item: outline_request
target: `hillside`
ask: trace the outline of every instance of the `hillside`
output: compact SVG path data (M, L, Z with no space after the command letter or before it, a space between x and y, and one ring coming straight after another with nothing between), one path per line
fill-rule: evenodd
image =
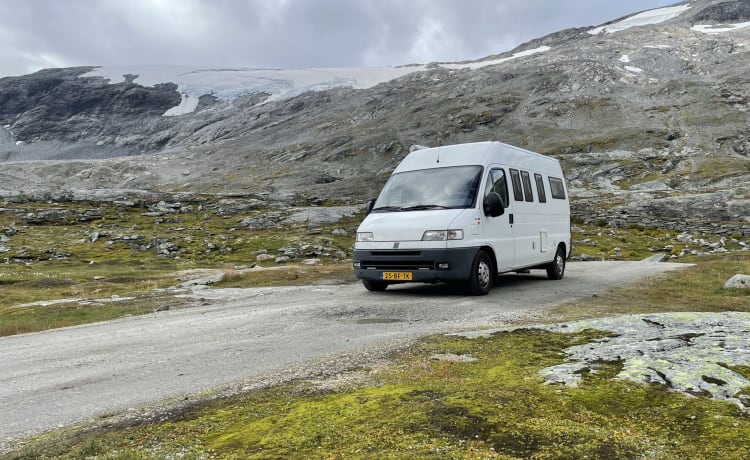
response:
M111 69L94 67L44 70L27 76L0 79L0 196L45 198L86 197L100 188L95 197L123 197L127 191L212 193L261 199L360 202L376 195L387 176L414 143L431 146L496 139L561 158L575 199L574 211L578 219L735 233L750 230L750 76L750 3L746 1L696 0L611 21L600 26L565 30L532 41L509 52L475 62L430 64L380 69L313 69L307 72L248 69L171 69L172 78L160 69Z

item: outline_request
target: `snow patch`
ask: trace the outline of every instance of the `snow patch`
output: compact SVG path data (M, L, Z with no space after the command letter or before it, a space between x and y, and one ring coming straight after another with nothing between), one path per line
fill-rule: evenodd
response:
M633 73L639 73L643 72L643 69L636 67L629 66L625 66L625 70L626 70Z
M718 34L730 32L737 30L746 28L750 27L750 22L743 22L745 23L730 24L708 25L694 25L691 29L695 31L713 35L714 34Z
M221 100L230 101L242 95L265 92L271 95L266 101L290 98L308 91L324 90L338 87L367 88L395 79L414 72L425 70L425 66L395 67L305 69L200 69L178 66L151 66L135 67L105 66L83 75L85 77L103 77L114 83L125 81L125 75L136 75L134 82L144 86L153 86L160 83L172 82L178 86L178 91L183 95L179 105L168 110L164 115L171 116L192 113L197 106L200 96L210 94Z
M179 105L172 108L166 111L163 115L166 116L176 116L194 112L197 107L200 98L183 92L181 101Z
M628 55L622 55L619 60L621 62L626 63L630 63L631 61Z
M549 46L540 46L540 47L515 53L509 57L492 60L474 62L462 64L440 64L440 67L448 69L463 69L468 68L472 70L488 66L502 63L522 57L529 56L539 53L545 52L551 49Z
M607 33L613 33L622 31L634 27L657 24L676 18L684 12L691 8L689 5L681 5L677 6L662 8L643 12L627 18L621 21L611 24L594 28L588 31L589 34L596 35L602 32Z
M180 104L166 111L163 116L177 116L192 113L197 107L201 96L210 94L223 101L231 101L241 96L249 94L266 93L270 94L265 102L290 98L308 91L319 91L341 87L350 87L356 89L365 89L412 73L428 70L425 64L395 67L325 68L297 69L260 69L250 68L228 69L202 69L180 66L103 66L81 76L85 77L102 77L113 83L126 82L126 76L136 83L143 86L152 86L163 83L174 83L182 96ZM516 53L506 58L466 63L443 63L438 66L448 69L476 69L547 51L551 48L543 45L537 48Z

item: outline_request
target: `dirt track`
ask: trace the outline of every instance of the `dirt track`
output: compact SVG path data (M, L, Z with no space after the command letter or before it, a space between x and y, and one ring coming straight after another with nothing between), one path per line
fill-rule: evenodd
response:
M546 308L575 298L588 297L607 288L686 265L642 262L569 263L565 279L550 282L541 270L528 275L505 275L487 297L468 297L454 292L448 285L404 285L379 293L368 293L360 284L248 289L213 289L197 291L192 295L202 300L203 306L44 332L0 338L0 448L11 439L155 403L166 398L194 400L196 392L224 387L242 388L254 382L274 383L290 376L333 374L416 338L430 334L478 327L495 326L530 319Z

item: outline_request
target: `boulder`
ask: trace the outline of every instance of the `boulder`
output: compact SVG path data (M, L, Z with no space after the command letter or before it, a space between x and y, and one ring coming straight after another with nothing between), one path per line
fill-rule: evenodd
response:
M725 289L750 289L750 275L740 274L736 274L726 282L723 287Z

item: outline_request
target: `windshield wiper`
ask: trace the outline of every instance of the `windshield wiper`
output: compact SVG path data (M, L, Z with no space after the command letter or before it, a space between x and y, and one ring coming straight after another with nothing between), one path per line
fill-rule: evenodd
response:
M374 208L373 207L372 212L376 212L380 211L385 212L398 211L402 211L405 209L398 206L382 206L380 207Z
M446 206L429 204L430 205L417 205L404 208L403 207L403 211L429 210L436 209L452 209Z

